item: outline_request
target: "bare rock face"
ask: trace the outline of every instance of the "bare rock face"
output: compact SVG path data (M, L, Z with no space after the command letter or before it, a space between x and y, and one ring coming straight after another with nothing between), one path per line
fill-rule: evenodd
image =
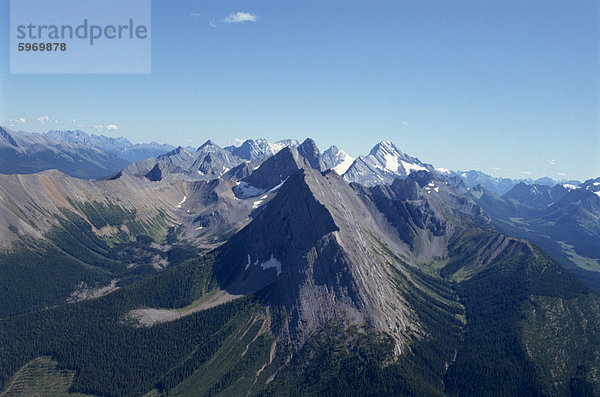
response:
M264 139L247 139L239 146L228 146L223 148L235 156L245 160L253 161L261 161L276 154L285 147L298 147L298 141L291 139L287 139L275 142L269 142Z
M124 173L139 177L144 177L153 181L158 181L170 174L176 174L181 178L187 180L212 180L219 177L233 168L239 165L243 161L227 151L221 148L209 140L197 149L196 152L191 153L180 147L158 157L142 160L131 164L123 170Z
M250 175L242 180L245 184L264 190L269 190L285 181L289 176L301 168L306 167L310 167L310 165L304 157L299 154L298 150L292 147L286 147L266 160Z
M282 334L299 347L326 323L335 322L347 325L369 325L396 337L398 353L403 347L402 332L415 326L409 322L401 297L392 283L389 272L390 261L377 249L380 244L386 244L386 238L357 194L334 171L323 174L307 166L290 176L277 195L250 224L219 249L217 276L223 287L231 294L246 294L266 288L268 304L279 308L284 326Z
M447 252L447 245L454 234L465 226L482 226L490 224L490 219L475 202L461 194L443 178L426 171L417 171L412 173L405 179L397 179L390 185L378 185L370 187L366 187L356 184L350 184L373 212L382 214L387 222L395 228L397 237L409 247L411 257L418 261L429 261L434 257L445 256Z
M325 171L327 168L324 162L320 152L314 140L307 138L302 144L298 146L298 152L310 163L311 167L319 171Z

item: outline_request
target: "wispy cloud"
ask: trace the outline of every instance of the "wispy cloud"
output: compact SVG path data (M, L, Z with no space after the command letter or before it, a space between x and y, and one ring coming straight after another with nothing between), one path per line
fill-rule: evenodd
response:
M553 159L547 160L548 162L548 164L553 165L555 165L555 160Z
M199 17L203 15L204 14L197 12L199 13L191 13L190 15L193 17Z
M529 171L525 171L527 170L523 171L523 170L519 172L522 174L529 175L532 173Z
M36 118L36 119L39 123L43 124L48 121L49 121L49 116L45 115L47 116L41 116Z
M557 173L558 176L564 177L567 175L564 173Z
M98 124L94 125L93 124L93 128L97 131L95 132L101 132L105 130L108 131L115 131L119 129L117 125L113 124L104 125Z
M255 14L243 12L237 12L235 13L231 13L224 18L222 22L229 23L254 22L256 22L259 18L259 16Z
M208 23L209 26L213 28L216 28L218 26L216 22L214 20L210 20Z
M408 125L409 123L406 121L402 121L403 126L404 125Z
M22 117L20 118L12 119L8 119L9 122L16 123L25 123L26 121L26 119Z

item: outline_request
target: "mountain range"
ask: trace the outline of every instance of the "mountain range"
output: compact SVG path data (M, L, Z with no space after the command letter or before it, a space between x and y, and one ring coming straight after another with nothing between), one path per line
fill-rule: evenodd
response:
M164 154L176 148L168 144L160 144L156 142L137 144L132 143L124 137L119 137L115 138L102 135L88 134L80 130L68 131L51 130L43 135L58 141L84 145L115 154L126 161L133 162L142 160Z
M539 246L600 293L600 178L589 180L578 186L570 184L558 184L552 187L545 185L519 183L501 197L479 185L470 189L468 194L490 215L499 230L511 235L530 240Z
M379 142L368 154L354 159L334 146L322 153L312 139L303 142L248 140L238 147L221 148L209 140L197 149L179 147L147 159L127 163L99 181L76 178L57 170L0 175L0 273L0 388L2 394L177 395L461 395L596 395L600 393L600 298L593 260L599 261L600 177L577 185L514 184L500 196L481 184L473 186L456 173L444 172L402 152L390 141ZM31 145L3 129L6 146L18 151ZM81 142L61 143L47 136L45 145L78 148Z

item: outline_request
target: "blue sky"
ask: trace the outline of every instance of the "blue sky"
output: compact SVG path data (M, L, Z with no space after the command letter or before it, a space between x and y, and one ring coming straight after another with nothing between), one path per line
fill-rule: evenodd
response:
M154 141L196 146L209 138L224 146L237 138L262 137L270 140L312 137L323 151L333 143L353 155L366 154L376 142L388 139L409 154L440 167L456 169L478 169L494 175L520 178L548 176L557 179L585 179L600 175L600 4L596 1L377 1L226 1L153 0L152 5L152 73L148 75L9 75L9 1L0 0L0 124L16 130L43 132L51 128L76 129L113 136L124 136L134 142Z

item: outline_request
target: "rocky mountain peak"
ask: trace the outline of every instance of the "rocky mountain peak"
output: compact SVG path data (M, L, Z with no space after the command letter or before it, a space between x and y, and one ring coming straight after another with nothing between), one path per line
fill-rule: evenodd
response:
M326 167L324 163L319 150L314 140L307 138L297 149L300 154L308 161L312 168L321 171L325 171Z
M369 155L376 156L379 154L386 154L397 155L402 156L403 154L390 140L385 140L380 142L373 147L369 153Z
M352 164L354 160L354 158L333 144L332 146L325 151L322 156L324 162L327 169L332 169L340 175L343 175Z
M302 345L308 338L332 320L347 325L370 325L397 338L397 352L403 348L402 333L410 324L397 292L388 276L387 262L378 257L381 253L374 246L385 243L386 239L372 218L365 204L340 176L333 172L321 173L308 166L290 175L275 197L254 220L220 249L218 278L227 291L233 294L249 293L268 287L266 291L270 303L282 318L286 334L298 345Z
M219 149L221 148L213 142L213 141L209 139L200 146L197 150L197 152L212 150Z

